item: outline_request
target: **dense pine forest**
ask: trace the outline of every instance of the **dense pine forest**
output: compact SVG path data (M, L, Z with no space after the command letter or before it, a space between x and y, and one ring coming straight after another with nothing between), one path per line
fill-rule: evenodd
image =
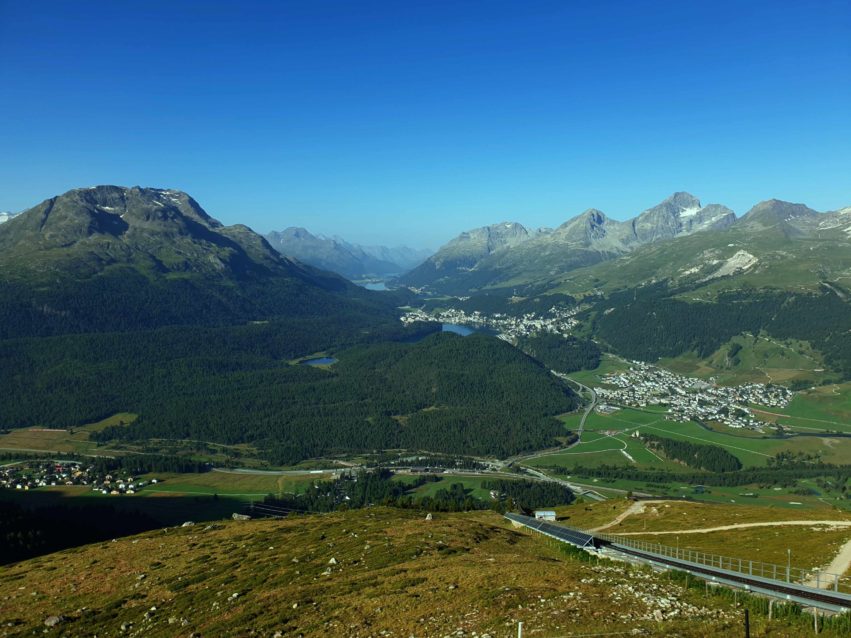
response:
M288 332L270 324L238 328L172 328L133 335L84 335L0 342L0 382L9 395L0 408L2 423L15 427L37 425L64 427L93 421L116 412L134 412L140 416L133 425L111 427L95 435L100 440L189 439L256 445L271 462L284 464L339 451L397 449L504 456L551 445L566 431L554 417L579 405L576 396L537 362L497 338L435 334L415 343L387 342L356 346L334 354L340 360L327 370L289 362L294 353L304 354L311 332L309 324L291 341ZM398 327L397 339L411 336Z
M714 472L726 472L740 470L742 465L738 458L722 447L714 445L696 444L690 442L652 435L643 434L642 439L650 448L661 452L670 459L679 461L692 468Z
M600 349L595 342L589 339L583 339L572 336L565 337L550 333L542 333L532 337L525 337L518 340L518 347L525 352L542 363L550 369L565 373L596 368L600 364L601 354Z

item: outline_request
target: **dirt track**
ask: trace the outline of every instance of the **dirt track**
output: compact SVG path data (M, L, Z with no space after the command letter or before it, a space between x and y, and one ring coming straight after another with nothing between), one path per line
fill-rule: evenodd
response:
M626 532L617 534L619 536L644 536L692 534L750 528L782 526L826 526L835 528L851 528L851 521L823 520L795 520L791 521L774 521L743 523L701 528L679 530L659 531ZM820 571L824 574L837 574L842 575L851 570L851 539L840 548L840 549L829 565L824 566ZM664 500L637 501L607 524L590 530L593 532L606 530L619 524L630 516L644 513L647 505L669 502ZM805 584L812 587L820 586L824 588L832 586L833 581L829 579L818 579L814 577Z
M851 521L829 520L797 520L793 521L774 521L743 523L712 527L663 531L652 531L630 532L617 533L618 536L635 536L658 535L705 533L738 529L760 527L789 526L828 526L838 528L851 527Z

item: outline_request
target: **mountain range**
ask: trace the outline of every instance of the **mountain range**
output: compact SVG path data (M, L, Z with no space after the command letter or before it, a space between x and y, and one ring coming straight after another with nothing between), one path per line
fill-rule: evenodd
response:
M414 249L407 247L364 246L350 243L338 237L328 237L312 234L304 228L291 227L281 231L274 231L267 234L266 238L272 246L282 254L312 266L337 273L347 278L355 280L373 277L384 277L408 271L421 263L430 255L432 251Z
M633 286L664 280L702 284L744 274L763 274L761 284L817 286L820 280L845 279L851 274L851 207L821 214L803 205L774 200L760 202L739 219L731 209L717 204L702 206L697 198L687 193L677 193L626 222L615 221L593 208L555 228L530 231L516 223L501 223L464 233L441 248L424 263L399 279L403 284L443 293L467 295L479 291L512 291L530 287L574 294Z
M641 246L706 231L727 228L736 221L735 213L727 207L716 204L702 206L699 200L688 193L678 192L657 205L626 221L610 219L601 210L589 209L554 229L529 230L517 222L503 222L463 233L441 248L421 265L400 278L401 283L448 293L467 292L476 289L505 286L516 280L530 277L550 277L626 254Z

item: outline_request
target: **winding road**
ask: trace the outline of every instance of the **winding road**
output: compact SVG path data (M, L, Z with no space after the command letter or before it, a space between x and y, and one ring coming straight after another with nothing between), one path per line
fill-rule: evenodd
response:
M582 389L590 393L591 401L587 407L581 418L577 432L577 439L573 446L581 442L581 438L583 433L586 420L589 415L596 405L598 397L596 392L594 389L584 385L574 379L567 377L568 380L577 385Z

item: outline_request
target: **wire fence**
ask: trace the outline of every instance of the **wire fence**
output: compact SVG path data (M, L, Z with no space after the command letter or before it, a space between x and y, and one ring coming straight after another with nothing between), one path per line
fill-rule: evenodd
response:
M719 555L686 548L674 547L643 540L631 539L612 534L584 532L615 544L667 558L756 577L785 582L808 587L846 593L851 593L851 578L843 575L827 572L817 568L808 569L792 566L790 562L785 565Z

